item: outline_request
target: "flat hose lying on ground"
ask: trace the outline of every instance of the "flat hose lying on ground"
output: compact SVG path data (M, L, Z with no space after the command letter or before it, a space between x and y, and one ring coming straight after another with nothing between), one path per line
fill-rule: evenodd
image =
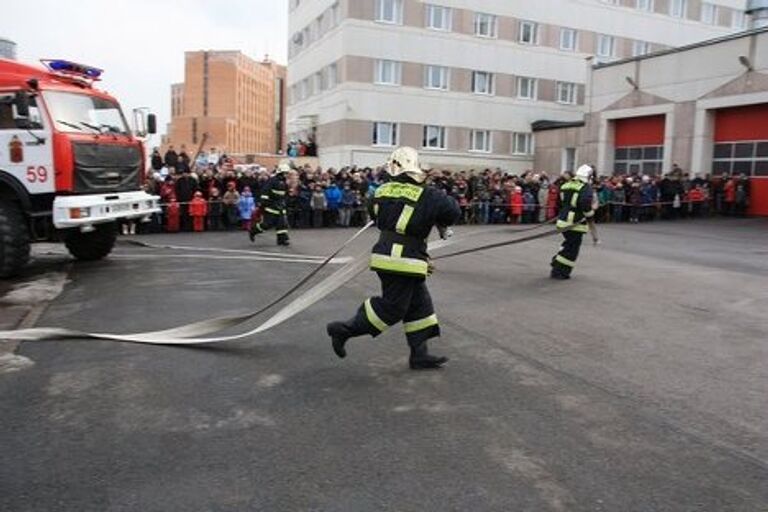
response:
M245 314L215 318L164 330L127 334L92 333L63 328L37 328L9 331L0 331L0 339L11 340L34 341L65 339L91 339L166 345L193 345L215 343L243 339L267 331L294 316L328 295L368 268L368 252L358 255L350 262L303 293L256 328L243 333L216 337L202 337L233 328L254 318L280 303L307 283L334 259L339 253L374 224L370 221L303 278L289 289L263 307ZM437 257L433 259L442 259L498 247L517 244L557 234L558 230L551 230L543 233L503 242L485 245ZM482 235L500 231L493 229L445 240L439 240L428 243L428 250L433 251L452 245L474 235ZM533 230L550 223L548 222L517 231L517 233Z

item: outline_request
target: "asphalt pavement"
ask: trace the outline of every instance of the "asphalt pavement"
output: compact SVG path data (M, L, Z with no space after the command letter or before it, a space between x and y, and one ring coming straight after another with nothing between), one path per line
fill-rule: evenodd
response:
M0 374L0 511L454 511L765 512L768 508L768 220L719 220L600 226L601 246L585 245L571 281L549 281L548 262L560 242L553 238L442 260L429 283L444 333L432 350L452 359L443 371L413 372L407 368L407 346L399 326L377 339L350 340L345 361L335 358L324 328L328 321L350 317L364 298L377 291L378 281L369 271L283 325L245 341L198 348L153 346L91 341L23 342L14 352L30 363ZM63 253L44 251L22 282L0 289L0 308L12 307L7 295L23 290L49 290L31 301L45 305L34 324L106 332L132 332L165 328L264 305L314 267L312 261L283 258L280 254L326 255L353 232L341 230L295 231L291 248L278 248L268 234L252 245L242 232L140 236L146 242L203 248L199 251L143 248L121 243L111 258L101 262L72 264ZM516 228L459 227L456 236L473 234L457 248L512 239ZM369 249L373 232L346 253L352 255Z

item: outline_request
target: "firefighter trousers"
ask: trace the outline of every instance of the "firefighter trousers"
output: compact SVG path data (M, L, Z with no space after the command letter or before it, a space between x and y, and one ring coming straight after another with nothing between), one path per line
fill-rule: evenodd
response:
M289 240L288 227L285 214L274 214L269 212L265 212L262 221L254 224L251 227L250 233L255 235L263 233L274 228L277 236L277 242L279 243Z
M563 232L564 241L557 255L554 256L551 263L553 277L568 277L575 266L583 239L584 233L573 231L572 230Z
M413 277L377 272L381 281L382 291L381 296L369 298L361 305L354 318L345 324L352 336L369 335L376 337L392 326L402 321L407 340L410 347L412 356L422 356L427 354L427 340L440 335L440 329L431 298L424 277Z

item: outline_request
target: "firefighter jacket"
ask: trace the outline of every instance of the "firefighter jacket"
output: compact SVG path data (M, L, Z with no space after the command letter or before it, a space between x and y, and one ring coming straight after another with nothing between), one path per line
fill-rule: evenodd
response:
M409 276L425 277L428 273L427 239L434 225L445 227L455 224L462 212L455 200L436 188L420 185L404 177L384 184L377 189L369 208L371 215L381 232L379 240L373 248L369 267L374 271Z
M287 185L284 179L279 176L275 176L268 180L261 192L260 199L262 209L264 213L275 215L286 215L286 205Z
M561 185L560 192L560 199L561 205L556 227L561 230L568 229L575 232L586 233L589 231L586 220L594 216L593 203L593 192L591 186L577 179L573 179Z

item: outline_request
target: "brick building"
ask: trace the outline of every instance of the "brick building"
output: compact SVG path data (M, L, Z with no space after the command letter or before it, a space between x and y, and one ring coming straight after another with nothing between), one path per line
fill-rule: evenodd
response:
M171 85L172 108L171 119L165 141L178 147L184 143L191 153L198 147L204 134L208 134L204 149L213 148L235 155L274 154L285 147L285 84L286 68L270 60L256 61L237 51L197 51L185 53L185 82Z

